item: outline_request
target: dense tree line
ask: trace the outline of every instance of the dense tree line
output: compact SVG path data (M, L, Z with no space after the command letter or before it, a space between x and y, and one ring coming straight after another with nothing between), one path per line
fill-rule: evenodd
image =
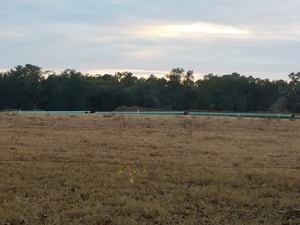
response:
M220 76L212 74L205 75L203 79L194 80L193 70L186 71L181 68L175 68L162 79L150 74L148 78L138 78L130 72L118 72L113 75L108 74L92 76L83 74L71 69L66 69L59 74L49 71L44 71L39 67L28 64L24 66L17 66L9 71L0 73L0 109L13 109L30 110L34 109L47 110L74 110L109 111L113 110L119 106L136 106L157 109L180 110L188 110L195 109L199 110L230 111L244 112L248 111L295 112L300 112L300 72L288 74L289 81L278 80L276 81L264 80L257 78L243 76L237 73Z

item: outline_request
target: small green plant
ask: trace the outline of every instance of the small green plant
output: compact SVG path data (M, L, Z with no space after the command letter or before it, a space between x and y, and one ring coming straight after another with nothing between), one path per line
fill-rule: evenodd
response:
M120 164L118 165L117 176L119 176L123 171L127 169L129 173L130 177L130 182L131 184L135 183L136 173L137 173L133 165L134 164L128 163L130 164ZM144 164L141 169L141 173L145 173L147 172L147 168Z
M136 172L132 164L119 164L118 167L117 176L119 176L126 168L129 172L130 176L130 183L133 184L135 182Z

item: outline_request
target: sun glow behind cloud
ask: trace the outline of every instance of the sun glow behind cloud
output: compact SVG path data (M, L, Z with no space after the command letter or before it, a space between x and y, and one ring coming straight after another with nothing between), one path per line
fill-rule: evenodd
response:
M145 32L151 33L156 36L165 37L170 37L168 36L175 37L185 36L188 34L192 36L218 35L221 34L227 36L225 35L232 37L237 36L242 37L249 36L253 33L252 32L248 30L240 29L234 27L202 22L196 22L198 23L184 24L170 24L148 27L145 30Z

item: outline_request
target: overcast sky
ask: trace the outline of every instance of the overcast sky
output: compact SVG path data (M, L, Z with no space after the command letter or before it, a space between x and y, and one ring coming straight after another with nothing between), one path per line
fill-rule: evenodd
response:
M59 72L67 68L74 69L83 73L95 74L114 73L118 71L131 71L135 75L163 75L178 67L194 71L198 76L210 73L221 75L236 72L246 76L274 79L282 79L286 80L289 73L300 71L300 0L121 0L0 0L0 71L4 72L18 65L32 64L41 67L45 70L53 70Z

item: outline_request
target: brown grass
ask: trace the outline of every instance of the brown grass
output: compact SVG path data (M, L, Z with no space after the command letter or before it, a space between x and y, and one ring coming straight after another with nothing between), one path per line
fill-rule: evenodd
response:
M122 115L109 115L91 114L77 115L37 114L21 114L13 115L1 113L0 118L0 224L12 225L23 224L35 225L39 224L90 224L215 224L295 224L300 224L300 122L280 119L226 118L214 117ZM134 185L130 183L130 170L125 168L117 177L119 164L132 164L136 172Z

